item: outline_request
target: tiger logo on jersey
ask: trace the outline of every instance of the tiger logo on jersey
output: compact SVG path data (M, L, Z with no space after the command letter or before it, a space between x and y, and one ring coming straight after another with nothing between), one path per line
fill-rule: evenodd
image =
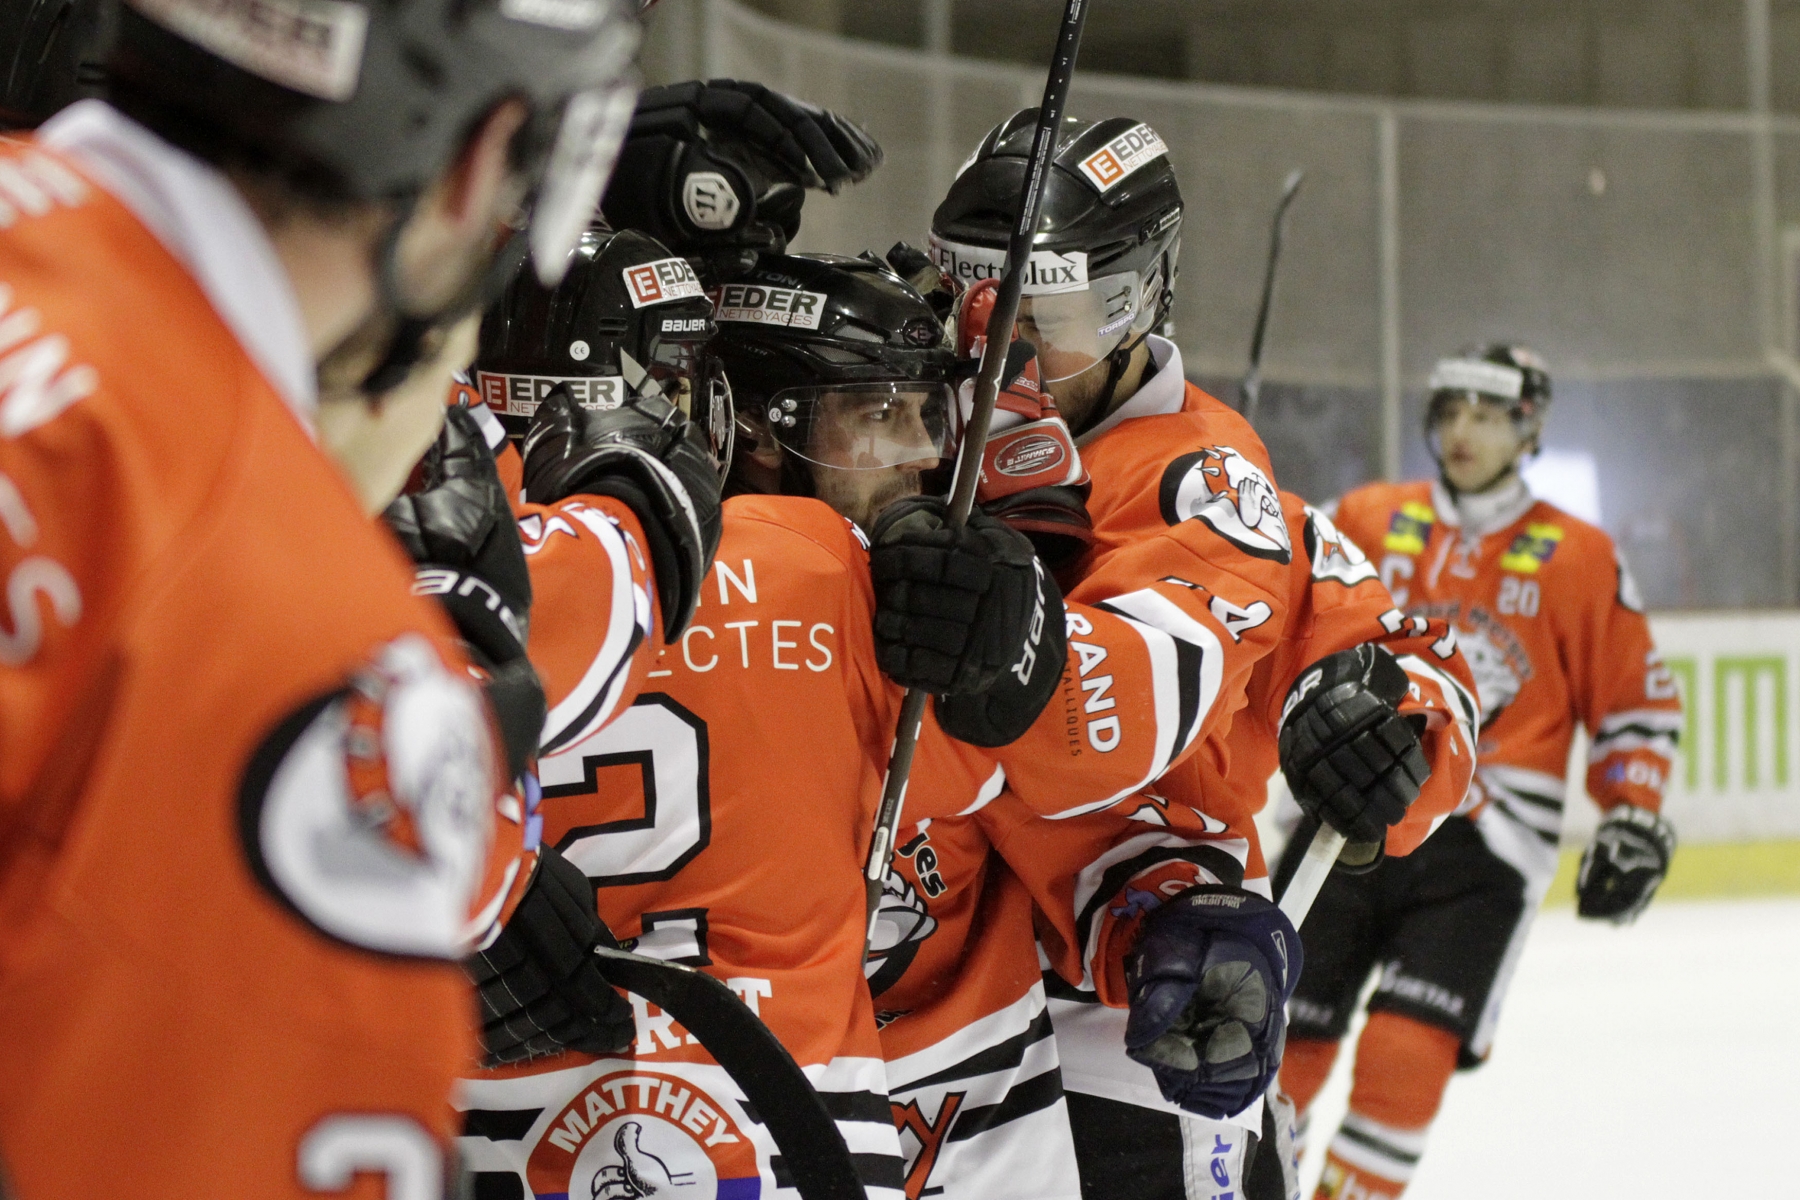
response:
M254 755L241 783L239 815L243 842L259 880L284 903L325 935L360 947L396 955L459 959L466 950L471 910L484 870L499 779L484 699L465 677L450 670L425 638L408 634L384 646L345 689L303 705L271 734Z
M1159 493L1160 509L1165 522L1172 526L1196 517L1250 555L1286 565L1291 559L1291 541L1274 485L1259 467L1231 447L1212 447L1177 457L1164 470Z
M633 1200L654 1196L661 1200L756 1200L763 1185L753 1141L734 1114L735 1106L713 1098L691 1080L629 1066L600 1075L555 1113L530 1157L526 1173L534 1195L542 1200Z
M1474 677L1484 724L1490 724L1516 697L1524 682L1509 660L1508 655L1484 629L1459 628L1457 632L1460 647Z

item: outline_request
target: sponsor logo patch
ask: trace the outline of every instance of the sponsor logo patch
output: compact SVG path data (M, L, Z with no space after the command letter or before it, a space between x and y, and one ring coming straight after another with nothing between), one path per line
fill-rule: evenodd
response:
M1141 123L1119 135L1079 164L1079 169L1103 194L1135 171L1167 154L1167 145L1149 125Z
M498 374L479 370L476 375L482 402L496 413L512 416L531 417L538 406L558 384L566 386L573 401L582 408L601 410L617 407L626 398L623 378L616 376L564 377Z
M629 1068L602 1074L556 1112L528 1159L527 1174L534 1195L622 1200L655 1195L692 1200L755 1200L762 1189L754 1143L733 1114L735 1106L716 1099L689 1080L655 1071Z
M1040 295L1085 290L1089 285L1087 253L1080 251L1061 253L1045 250L1032 252L1026 268L1023 295ZM986 279L999 279L1004 273L1006 255L1003 249L946 241L933 236L929 242L929 252L933 262L941 271L962 281L965 285Z
M624 269L622 273L634 309L666 302L703 296L704 290L687 259L672 257Z
M166 28L243 70L289 89L332 101L345 101L356 91L369 15L365 6L343 0L134 0L134 7Z
M813 330L818 329L826 296L820 293L753 284L729 284L718 290L715 300L715 321L757 323Z
M1007 476L1027 476L1049 471L1061 466L1067 455L1063 445L1057 438L1043 434L1035 434L1009 444L995 458L993 465L996 471Z

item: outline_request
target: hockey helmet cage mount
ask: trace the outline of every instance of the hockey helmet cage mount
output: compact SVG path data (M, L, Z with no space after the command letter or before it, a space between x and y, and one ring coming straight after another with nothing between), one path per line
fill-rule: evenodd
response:
M528 241L540 279L555 281L590 219L627 128L636 93L631 61L640 35L635 12L624 0L262 0L257 7L219 4L212 0L123 0L106 64L112 98L124 112L208 162L238 161L270 171L303 193L328 202L411 201L452 162L479 121L510 97L524 101L530 115L511 146L514 164L531 183Z
M1552 394L1551 380L1545 360L1521 344L1492 343L1467 347L1455 357L1438 360L1429 379L1424 425L1427 442L1435 459L1443 457L1437 427L1453 404L1485 400L1504 404L1518 438L1535 452Z
M709 302L689 263L646 234L595 227L582 234L561 283L547 289L531 273L521 271L483 317L473 379L479 396L514 438L522 438L539 403L557 386L565 387L574 403L589 408L608 408L653 390L681 408L701 427L723 469L729 464L734 422L730 389L711 344L716 331Z
M1069 348L1101 362L1116 348L1129 349L1168 318L1177 270L1183 201L1164 141L1149 125L1124 116L1095 121L1065 116L1044 186L1041 221L1023 287L1027 320L1034 324L1048 382L1065 376L1054 367L1056 327L1064 331ZM932 218L930 252L939 268L965 285L1001 275L1035 132L1037 109L1025 109L990 131L958 174Z
M764 255L748 273L714 290L719 333L714 345L731 381L739 410L767 428L784 448L800 458L814 459L813 440L819 417L836 406L897 412L905 417L912 432L898 439L878 434L862 439L854 456L857 467L879 468L946 453L957 363L945 329L929 303L886 265L872 256ZM789 482L805 492L798 475L787 471ZM842 457L822 465L844 468Z

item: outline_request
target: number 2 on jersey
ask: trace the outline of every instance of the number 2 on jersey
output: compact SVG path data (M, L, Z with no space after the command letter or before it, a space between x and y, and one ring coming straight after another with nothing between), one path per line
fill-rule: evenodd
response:
M602 730L538 762L538 773L544 799L548 839L600 887L647 883L670 879L709 844L711 828L708 736L705 721L663 693L646 693ZM641 785L642 805L636 812L617 802L621 785L634 775ZM607 780L608 794L599 794L600 780Z

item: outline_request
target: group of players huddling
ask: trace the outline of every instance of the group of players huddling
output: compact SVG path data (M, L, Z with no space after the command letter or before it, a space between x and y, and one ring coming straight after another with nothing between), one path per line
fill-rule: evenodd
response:
M789 255L807 190L860 184L882 152L851 120L744 81L634 89L635 17L620 0L24 0L7 88L15 134L0 150L0 1019L0 1187L18 1197L211 1195L743 1200L795 1187L753 1092L667 1012L608 983L600 946L696 968L724 982L775 1035L825 1104L869 1197L959 1200L1270 1197L1296 1193L1294 1133L1374 972L1349 1117L1331 1145L1321 1197L1398 1197L1452 1073L1487 1056L1499 1000L1555 864L1567 755L1577 721L1591 737L1587 789L1607 812L1578 884L1582 914L1627 921L1648 904L1674 849L1658 807L1681 715L1628 574L1604 533L1532 497L1519 477L1551 399L1544 365L1522 347L1476 348L1436 366L1426 424L1439 480L1361 489L1322 509L1278 488L1263 443L1238 413L1187 382L1169 321L1184 209L1164 140L1130 116L1063 121L994 427L984 447L960 445L1037 114L1018 112L986 134L935 211L925 250ZM1279 770L1305 816L1277 880L1324 823L1350 843L1300 932L1276 908L1254 821ZM871 939L862 873L904 688L932 693ZM976 512L957 528L942 497L959 452L985 456Z

